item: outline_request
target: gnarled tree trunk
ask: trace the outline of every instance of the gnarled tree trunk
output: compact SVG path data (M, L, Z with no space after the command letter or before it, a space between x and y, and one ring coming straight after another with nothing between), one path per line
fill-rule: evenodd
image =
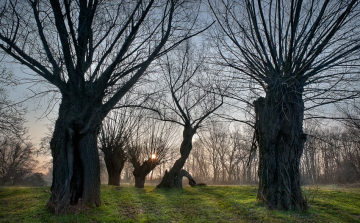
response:
M52 193L50 199L47 204L48 208L55 214L62 214L67 212L70 204L77 205L80 197L83 203L92 206L100 206L100 177L99 158L97 146L97 138L102 118L98 115L101 102L91 101L87 100L79 96L71 98L67 96L63 96L59 111L59 117L56 122L54 131L50 146L53 158L53 180L51 188Z
M176 179L176 183L175 187L182 188L182 181L183 177L186 177L189 181L189 185L192 187L197 185L196 182L190 174L186 170L182 169L179 173Z
M165 174L162 180L158 186L157 184L157 188L166 188L181 187L183 186L178 184L177 179L192 149L192 139L195 133L196 133L196 129L193 128L189 125L185 125L183 132L183 140L181 145L180 150L181 157L177 160L176 161L173 166L168 173Z
M135 179L135 187L140 188L144 188L145 181L146 175L145 176L143 175L139 175L134 177Z
M124 155L123 151L114 151L109 153L107 152L104 153L104 159L106 166L108 174L108 185L120 186L120 180L121 172L123 169L126 160L126 156Z
M135 187L140 188L144 188L145 180L146 176L159 164L155 159L150 158L142 163L141 165L139 161L138 161L136 157L132 157L131 159L132 165L133 163L134 169L133 173L135 180Z
M307 209L307 204L302 195L300 184L300 169L299 171L300 160L306 139L306 135L303 132L302 128L304 112L304 103L302 99L302 88L292 89L284 85L280 87L274 86L270 87L265 98L260 98L254 102L256 117L256 123L259 146L259 182L258 199L262 201L264 205L271 209L286 210L302 210Z

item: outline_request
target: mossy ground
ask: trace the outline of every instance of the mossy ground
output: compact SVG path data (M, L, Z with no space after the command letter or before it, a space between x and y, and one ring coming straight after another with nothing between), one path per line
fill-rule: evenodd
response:
M287 212L266 210L256 199L257 188L249 186L213 186L178 189L156 189L152 186L147 186L143 189L138 189L131 186L112 187L108 186L102 186L102 203L100 207L74 214L55 216L48 212L45 205L49 197L48 188L0 187L0 222L360 222L360 188L347 189L341 188L318 187L304 188L304 194L308 199L310 207L308 211L302 212L291 211Z

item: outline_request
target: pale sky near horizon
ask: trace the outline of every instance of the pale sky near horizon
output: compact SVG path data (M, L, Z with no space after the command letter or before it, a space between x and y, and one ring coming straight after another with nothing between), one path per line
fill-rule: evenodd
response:
M23 106L27 107L27 111L25 115L26 122L24 126L28 128L28 133L27 135L36 149L40 147L40 143L42 138L46 136L49 132L47 125L51 125L52 123L49 118L56 118L58 113L57 106L48 117L42 117L42 115L46 110L47 104L46 100L26 100L29 96L35 93L28 89L32 85L28 84L21 84L15 87L8 87L9 99L14 103L24 101ZM9 71L14 74L15 78L17 78L20 82L24 82L26 78L31 78L24 66L8 62L7 63L5 59L0 62L2 67L6 68ZM44 155L35 154L35 159L39 161L36 167L35 166L35 171L47 174L49 169L44 167L51 159L50 150L48 155L42 156ZM38 87L42 86L40 84Z
M32 100L24 102L24 106L28 108L25 117L26 122L24 126L28 128L28 133L27 135L36 149L40 147L40 143L42 138L49 132L47 126L48 124L52 124L50 120L46 118L38 119L44 111L41 104L40 105ZM20 85L13 89L9 89L10 100L14 102L18 102L24 100L26 96L31 93L26 87L25 85ZM48 168L44 169L43 165L52 160L50 155L45 156L36 154L35 159L39 161L39 162L35 168L37 172L40 172L47 175ZM56 108L53 112L54 116L57 111Z
M21 84L15 87L8 87L7 89L9 93L9 98L13 103L20 102L26 100L23 104L24 107L27 107L27 112L25 116L26 121L25 125L28 129L28 135L31 141L36 148L38 148L40 144L42 138L49 132L47 126L52 124L49 118L55 118L57 115L57 108L55 108L49 116L41 118L42 114L45 112L47 104L45 100L38 101L30 99L28 101L28 96L33 95L32 91L28 89L31 85L29 84ZM15 78L19 79L22 83L26 78L32 77L26 72L28 71L23 69L26 67L9 62L7 62L5 58L4 60L0 62L2 66L12 73L14 74Z

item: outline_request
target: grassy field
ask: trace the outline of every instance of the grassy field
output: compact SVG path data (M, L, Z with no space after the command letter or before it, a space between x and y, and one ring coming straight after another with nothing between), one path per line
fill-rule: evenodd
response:
M62 216L55 216L46 211L45 204L49 197L48 188L0 187L0 222L109 222L360 222L360 188L346 188L320 187L304 188L304 193L307 197L310 205L309 211L303 212L291 212L270 211L263 207L256 199L257 188L248 186L213 186L178 189L156 189L152 186L147 186L143 189L138 189L131 186L118 187L102 186L102 205L98 208L87 210L77 214L70 214Z

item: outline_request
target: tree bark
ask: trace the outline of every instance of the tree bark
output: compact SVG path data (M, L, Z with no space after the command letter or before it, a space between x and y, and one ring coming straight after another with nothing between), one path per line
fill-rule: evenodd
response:
M145 176L141 175L139 176L135 176L135 187L140 188L144 188L145 181L146 175Z
M130 161L132 162L134 169L133 173L135 180L135 187L140 188L144 188L145 180L146 176L158 165L157 161L150 158L142 163L141 165L136 156L132 157Z
M304 103L302 99L302 89L290 89L284 86L278 87L275 86L269 87L265 98L260 98L254 102L256 117L256 124L259 146L259 168L258 172L259 178L259 183L258 198L266 206L271 209L284 210L303 210L307 209L307 204L302 195L300 184L300 158L302 154L306 137L302 129L304 110Z
M51 189L52 193L47 205L51 212L58 214L63 214L67 212L70 204L75 206L81 197L83 203L92 206L100 206L100 166L97 145L97 138L99 131L102 118L98 115L101 102L91 101L87 100L80 96L70 97L63 95L59 110L59 116L56 122L52 139L50 143L53 159L53 179Z
M176 179L176 182L175 187L182 188L182 181L183 177L186 177L189 181L189 185L192 187L197 185L196 182L190 174L186 170L182 169L179 173Z
M157 184L157 188L166 188L183 187L177 183L177 178L185 163L192 149L192 139L195 133L196 133L196 129L193 128L189 125L185 125L183 132L183 140L181 145L180 150L181 157L177 160L176 161L173 166L167 174L166 172L162 180L158 186Z
M106 166L108 174L108 185L120 186L120 180L121 172L123 169L126 159L124 153L121 151L114 151L110 153L104 153L104 159Z

